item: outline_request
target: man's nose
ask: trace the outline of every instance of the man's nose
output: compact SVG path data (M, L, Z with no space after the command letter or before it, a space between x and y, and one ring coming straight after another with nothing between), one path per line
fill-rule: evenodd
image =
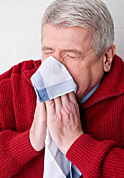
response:
M56 59L62 63L63 63L64 56L62 51L60 50L56 50L52 56Z

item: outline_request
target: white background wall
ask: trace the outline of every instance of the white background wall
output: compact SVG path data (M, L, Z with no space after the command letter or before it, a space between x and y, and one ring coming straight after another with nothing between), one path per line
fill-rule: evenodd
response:
M41 36L40 32L41 20L42 15L45 9L52 1L53 0L0 0L0 74L7 70L12 66L24 60L35 59L40 59L41 57ZM124 60L124 5L124 1L120 0L102 0L105 2L109 9L111 13L114 20L115 26L115 37L116 53L122 57Z

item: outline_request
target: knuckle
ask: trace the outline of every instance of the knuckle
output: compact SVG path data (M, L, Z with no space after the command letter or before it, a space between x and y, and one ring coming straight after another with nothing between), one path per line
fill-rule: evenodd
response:
M58 111L57 112L54 118L55 118L55 119L60 121L62 117L61 111L60 110Z
M64 107L63 105L64 109L67 113L71 113L73 110L72 106L70 105L64 105Z
M54 101L53 100L50 100L48 101L48 105L51 105L49 106L54 105Z
M77 102L73 105L77 108L79 107Z
M47 107L51 107L55 106L54 100L48 100L50 101L46 101L46 105Z

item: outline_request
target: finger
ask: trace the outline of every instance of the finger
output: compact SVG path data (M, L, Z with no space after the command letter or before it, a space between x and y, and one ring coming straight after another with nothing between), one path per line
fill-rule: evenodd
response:
M46 108L45 103L40 103L38 102L36 107L35 116L36 114L39 115L37 114L41 115L42 113L42 117L46 117Z
M54 99L55 104L56 112L59 112L61 110L62 106L61 97L58 97Z
M68 96L68 94L64 94L66 95L61 96L62 105L66 112L69 113L71 112L71 108L70 103Z
M45 105L45 103L37 103L35 111L34 118L33 122L32 127L35 127L35 125L46 125L47 119L47 113Z
M55 115L55 104L54 100L50 100L45 102L46 106L47 114L48 118L52 117ZM51 117L49 117L49 116L50 116Z
M68 93L69 102L70 100L75 106L77 103L77 102L74 92L72 92Z
M66 95L62 95L61 98L62 105L68 105L69 103L69 101L68 94L64 94Z

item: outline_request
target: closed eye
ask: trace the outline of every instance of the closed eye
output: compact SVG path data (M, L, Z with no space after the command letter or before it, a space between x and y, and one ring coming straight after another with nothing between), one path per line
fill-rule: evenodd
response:
M67 55L69 57L73 59L77 58L75 57L77 56Z
M65 55L70 58L73 59L75 59L79 57L79 54L72 52L66 52Z
M43 52L43 54L48 54L46 55L51 54L53 53L53 50L48 50L50 49L46 50L42 50Z

